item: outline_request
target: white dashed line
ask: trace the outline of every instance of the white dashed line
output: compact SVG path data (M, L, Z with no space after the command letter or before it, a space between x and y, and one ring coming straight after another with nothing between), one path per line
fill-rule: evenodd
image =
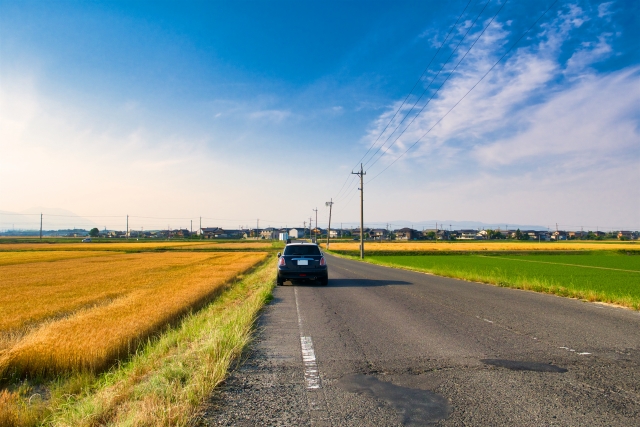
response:
M304 365L304 371L305 381L307 389L320 389L320 381L315 354L311 337L300 336L302 352L302 354Z
M317 389L321 388L319 373L314 349L313 345L312 338L308 336L304 336L302 319L299 308L297 291L294 287L294 292L298 322L300 333L301 350L304 366L304 374L306 386L307 389Z
M574 349L570 349L572 348L561 346L563 347L559 347L559 349L563 349L568 351L570 352L574 352L579 355L590 355L593 353L585 352L576 352L577 351Z

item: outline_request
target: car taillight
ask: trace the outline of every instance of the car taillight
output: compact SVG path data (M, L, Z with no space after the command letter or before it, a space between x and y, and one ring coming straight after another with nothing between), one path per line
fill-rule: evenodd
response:
M281 266L285 266L286 264L284 257L285 256L281 256L278 262L278 265Z
M321 257L320 262L320 266L324 266L326 265L326 261L325 261L324 257Z

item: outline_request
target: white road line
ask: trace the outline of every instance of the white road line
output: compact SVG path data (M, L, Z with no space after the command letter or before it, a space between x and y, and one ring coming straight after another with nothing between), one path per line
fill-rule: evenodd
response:
M294 292L298 322L300 333L301 350L304 366L304 374L306 386L307 389L317 389L321 388L321 384L319 374L315 353L313 346L312 338L308 336L304 336L302 319L299 308L297 289L294 287Z
M302 354L304 365L305 373L304 373L307 389L320 389L320 381L315 354L311 337L306 337L300 337L302 350Z

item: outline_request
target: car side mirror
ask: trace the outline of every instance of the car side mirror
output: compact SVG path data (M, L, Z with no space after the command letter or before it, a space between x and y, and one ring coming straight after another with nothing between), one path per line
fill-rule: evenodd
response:
M281 256L281 254L279 251L277 254L278 258L282 257Z

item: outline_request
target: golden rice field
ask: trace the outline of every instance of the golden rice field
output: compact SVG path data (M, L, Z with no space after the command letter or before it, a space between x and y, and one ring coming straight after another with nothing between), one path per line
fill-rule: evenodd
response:
M271 241L240 241L236 242L229 242L211 243L207 243L201 244L195 247L183 246L178 249L219 249L223 250L228 249L234 249L238 250L249 249L271 249L273 246Z
M14 372L36 374L80 370L103 370L138 347L141 340L162 329L185 313L206 303L229 282L268 257L267 252L173 252L128 254L111 252L51 252L0 252L0 378Z
M153 241L143 242L135 241L137 242L82 243L49 243L45 241L42 243L4 243L0 244L0 252L7 251L32 250L43 251L59 251L63 250L76 251L88 251L105 250L114 251L156 249L171 248L194 247L201 245L206 245L210 243L199 241L189 242Z
M0 250L0 266L18 264L22 264L42 262L48 262L71 259L94 257L100 256L101 257L112 255L122 254L123 252L116 251L110 252L112 251L27 251L1 252Z
M483 241L455 242L397 242L365 242L365 249L369 251L416 251L459 251L463 252L472 251L559 251L586 250L612 250L625 249L640 250L640 245L636 242L590 242L586 241L572 242L545 242ZM335 242L330 244L330 249L338 251L359 251L359 242ZM326 247L326 243L320 246Z

